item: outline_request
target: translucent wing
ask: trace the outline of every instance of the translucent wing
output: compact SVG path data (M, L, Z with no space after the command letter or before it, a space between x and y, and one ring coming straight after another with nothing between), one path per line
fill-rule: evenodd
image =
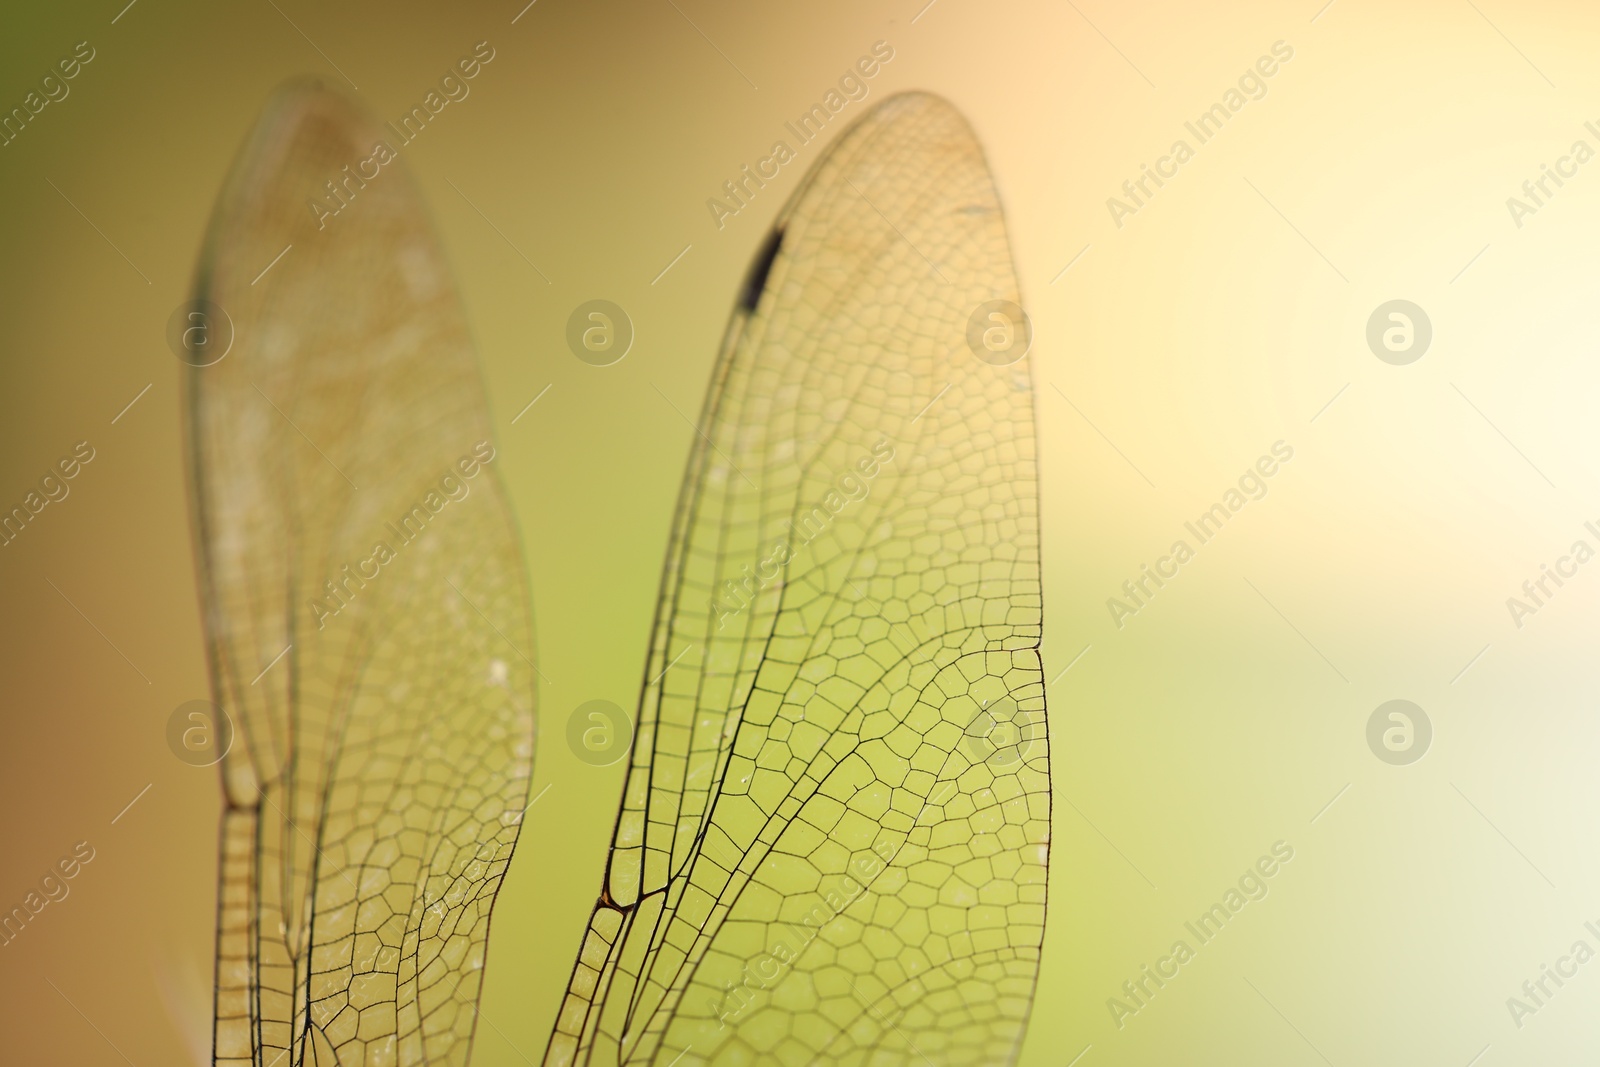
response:
M492 904L515 844L527 795L533 745L531 623L517 537L495 466L485 402L461 308L417 192L390 146L337 96L313 85L282 90L257 124L217 203L200 269L195 329L209 331L214 356L232 321L233 345L219 361L188 374L186 426L205 627L215 698L236 728L222 767L224 792L215 1028L215 1062L259 1067L346 1064L465 1064L470 1049Z
M968 344L969 322L990 301L1017 301L1017 285L996 191L971 129L946 102L920 93L886 100L836 143L783 212L734 312L675 520L627 782L604 883L547 1053L546 1064L998 1064L1014 1058L1032 1000L1044 922L1049 790L1039 643L1041 620L1032 394L1026 363L1003 367Z

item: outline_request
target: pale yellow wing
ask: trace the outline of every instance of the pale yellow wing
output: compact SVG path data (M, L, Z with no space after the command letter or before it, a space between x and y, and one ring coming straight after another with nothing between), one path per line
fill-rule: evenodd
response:
M546 1064L999 1064L1013 1059L1031 1006L1043 929L1049 820L1033 403L1017 284L997 192L971 128L945 101L918 93L887 99L835 143L783 211L736 308L710 389L675 522L629 773L605 880L546 1057Z
M217 202L200 267L194 322L214 358L232 330L226 355L188 373L186 428L204 620L215 699L234 723L235 739L222 764L225 798L219 914L215 1046L218 1065L466 1064L473 1034L492 904L513 850L527 796L533 749L532 629L520 550L498 471L485 400L462 310L418 193L391 145L336 94L311 84L281 90L256 125Z

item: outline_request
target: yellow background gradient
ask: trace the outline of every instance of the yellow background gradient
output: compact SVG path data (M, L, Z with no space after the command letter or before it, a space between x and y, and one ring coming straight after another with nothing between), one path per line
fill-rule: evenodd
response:
M49 466L87 438L97 457L0 557L0 910L10 910L77 841L97 856L0 957L0 1060L34 1064L202 1064L208 1058L218 781L172 757L163 731L174 706L207 695L181 453L178 364L163 341L167 317L187 296L202 232L226 168L274 86L303 73L343 85L381 120L397 118L482 39L497 57L402 155L428 197L481 350L499 448L527 551L542 673L537 793L497 908L474 1064L538 1063L599 881L623 774L575 759L563 740L570 710L595 697L634 707L674 499L698 407L736 287L775 213L823 148L816 142L720 231L704 204L879 39L896 52L845 119L900 89L937 91L965 111L986 148L1000 189L1034 330L1055 815L1046 951L1022 1064L1574 1064L1600 1046L1600 962L1585 966L1519 1027L1505 1002L1600 920L1597 630L1600 565L1585 567L1519 630L1504 602L1598 521L1600 161L1587 164L1518 228L1505 202L1600 120L1600 9L1473 0L1106 4L605 2L471 5L110 2L66 8L11 7L0 35L0 104L9 110L79 40L97 56L0 157L0 327L4 340L0 507L17 504ZM1295 457L1137 616L1118 629L1105 604L1280 439ZM1106 1005L1280 839L1295 859L1120 1029ZM1280 40L1294 57L1120 229L1106 205ZM595 369L565 350L567 314L596 296L626 307L638 336L621 364ZM1367 716L1391 698L1415 700L1432 718L1433 748L1413 766L1387 766L1366 748ZM1372 309L1395 297L1417 302L1432 318L1432 348L1409 367L1380 363L1363 339Z

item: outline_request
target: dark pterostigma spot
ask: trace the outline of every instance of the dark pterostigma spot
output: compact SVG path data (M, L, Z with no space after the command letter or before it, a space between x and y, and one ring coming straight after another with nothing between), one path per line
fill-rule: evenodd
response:
M783 242L784 230L780 226L770 232L752 263L740 292L739 306L750 313L754 311L763 292L774 262Z

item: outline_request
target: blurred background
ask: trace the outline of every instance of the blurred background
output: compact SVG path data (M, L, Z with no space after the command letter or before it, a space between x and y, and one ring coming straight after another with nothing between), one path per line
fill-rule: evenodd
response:
M844 120L899 89L933 90L963 109L985 145L1005 204L1035 343L1055 824L1045 961L1022 1064L1571 1064L1600 1045L1600 970L1574 944L1600 951L1595 623L1600 562L1523 593L1581 540L1600 550L1600 383L1594 310L1600 228L1600 9L1478 0L1149 3L724 3L714 0L456 5L112 2L8 9L0 19L0 109L19 107L75 48L92 57L0 152L0 510L10 510L84 440L94 457L0 554L0 912L18 905L79 841L94 849L59 899L0 949L0 1046L8 1063L208 1063L219 783L173 757L164 732L174 707L207 695L168 317L188 296L202 233L225 171L274 86L308 73L343 87L378 119L395 121L484 40L496 57L401 155L428 197L481 351L501 459L527 551L543 676L534 804L497 907L474 1064L539 1062L601 874L623 770L580 761L564 742L567 717L586 700L635 703L673 503L698 407L737 286L771 219L823 148L817 141L720 229L706 203L882 40L894 53ZM624 307L637 335L621 363L591 367L566 348L567 316L592 298ZM1293 455L1204 546L1186 529L1281 440ZM1280 841L1293 855L1207 944L1186 929ZM1107 604L1181 538L1197 551L1132 617ZM1396 350L1368 344L1369 319L1393 299L1430 325ZM1194 953L1155 993L1124 991L1182 939ZM1384 744L1375 709L1410 700L1411 739ZM1229 118L1203 140L1186 127L1220 102Z

